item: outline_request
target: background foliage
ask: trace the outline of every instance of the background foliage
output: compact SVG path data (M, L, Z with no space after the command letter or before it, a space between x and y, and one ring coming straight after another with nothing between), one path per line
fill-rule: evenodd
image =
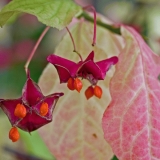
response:
M23 67L30 52L37 39L42 31L45 27L42 23L38 22L37 18L31 15L27 14L22 14L17 17L17 13L15 16L10 19L9 23L0 29L0 83L1 87L0 92L0 98L14 98L19 97L21 93L21 89L25 81L25 73ZM93 4L97 11L109 17L113 21L120 23L124 23L132 26L136 28L138 32L142 34L145 39L156 53L160 54L160 34L159 25L160 12L159 10L160 4L158 0L135 0L125 1L107 0L95 1L97 0L79 1L76 2L84 6L88 4ZM41 139L36 132L31 136L26 133L22 133L22 139L18 143L14 144L9 141L7 136L10 125L7 118L0 109L0 121L1 125L0 144L0 159L17 159L21 156L23 157L31 155L33 159L39 157L49 159L53 158L49 152ZM46 59L45 61L47 55L54 52L55 47L59 42L64 34L64 30L60 31L56 29L51 29L47 34L43 40L37 51L37 53L31 63L30 67L31 73L31 77L37 82L40 76L43 69L47 64ZM0 7L1 7L9 2L9 0L0 0ZM21 151L23 155L18 155Z

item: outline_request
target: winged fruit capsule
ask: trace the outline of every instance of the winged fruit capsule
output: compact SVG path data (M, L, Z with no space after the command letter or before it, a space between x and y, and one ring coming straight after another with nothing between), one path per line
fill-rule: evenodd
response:
M68 88L71 90L75 90L76 89L79 93L82 88L82 83L80 79L86 79L90 82L92 86L95 86L96 90L94 95L98 97L99 98L101 98L102 92L102 88L101 91L101 96L98 92L98 89L101 90L98 87L97 89L97 84L99 80L104 80L107 72L110 68L111 66L116 64L118 61L118 57L114 56L110 58L105 59L97 62L94 61L94 51L92 51L84 61L82 60L76 63L67 59L61 57L54 54L48 56L47 58L48 62L49 62L54 65L57 70L59 76L60 82L61 83L67 83Z
M30 132L31 132L51 122L52 121L52 117L53 111L58 100L62 95L63 97L63 93L56 93L45 96L42 93L38 85L30 78L30 74L28 73L26 82L22 90L22 95L20 98L14 99L5 99L7 100L1 99L0 101L1 107L5 114L7 115L10 122L13 127L10 131L9 133L9 137L13 142L18 140L19 139L17 127L25 131Z

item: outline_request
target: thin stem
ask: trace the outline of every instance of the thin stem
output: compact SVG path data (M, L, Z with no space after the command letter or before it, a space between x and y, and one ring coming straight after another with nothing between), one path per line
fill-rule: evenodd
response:
M120 28L121 27L116 27L112 25L107 24L101 21L97 20L96 23L98 25L104 28L109 30L113 33L115 33L119 35L121 35ZM86 19L87 21L94 22L94 19L86 13L85 12L81 12L83 13L76 18L81 18L82 17Z
M67 26L66 28L69 34L72 41L73 47L74 48L73 52L76 52L76 48L74 40L71 33L68 28Z
M26 74L28 74L28 67L35 53L35 52L39 45L41 41L49 29L51 27L47 26L49 27L46 27L40 36L35 45L30 54L24 67Z
M96 43L96 11L94 7L90 5L82 8L85 10L89 9L93 9L92 10L94 14L94 29L93 40L92 45L93 47Z
M80 54L77 52L74 40L72 35L67 26L66 29L68 32L70 36L73 46L74 50L72 51L75 52L80 58L82 62L83 60Z

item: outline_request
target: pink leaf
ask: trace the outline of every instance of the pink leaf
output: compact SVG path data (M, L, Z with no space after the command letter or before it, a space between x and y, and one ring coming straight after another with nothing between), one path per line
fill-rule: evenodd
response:
M101 120L105 109L110 102L110 96L108 87L109 81L114 71L114 66L112 66L106 77L104 81L97 82L104 91L101 99L93 97L87 100L84 93L87 88L90 84L87 80L83 80L83 88L79 94L77 91L71 91L67 88L67 84L59 84L59 78L56 70L53 65L48 65L44 71L40 79L39 84L43 92L47 94L51 93L55 91L64 92L64 96L58 103L53 113L53 122L39 129L40 134L53 155L59 160L109 160L112 158L113 154L112 150L104 138L101 124ZM95 55L95 62L111 56L116 55L120 52L121 46L121 41L120 37L116 36L108 31L100 27L97 28L97 42L95 47L93 48L91 44L92 42L92 30L93 24L89 23L85 21L81 21L72 27L71 31L75 40L75 43L78 51L84 59L87 57L90 52L94 49ZM71 60L77 62L79 61L79 57L73 51L73 46L70 38L68 33L60 43L57 47L55 52L57 55Z
M124 48L119 56L119 63L117 64L115 73L111 81L110 86L110 91L112 100L109 106L106 110L103 117L102 122L105 138L112 148L117 157L121 160L156 160L160 159L160 93L160 83L158 80L158 76L160 73L160 57L155 55L140 36L134 29L127 27L122 27L122 34L126 42L126 44Z

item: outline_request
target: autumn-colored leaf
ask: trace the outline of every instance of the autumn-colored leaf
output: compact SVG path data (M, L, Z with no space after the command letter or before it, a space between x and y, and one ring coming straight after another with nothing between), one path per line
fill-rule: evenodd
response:
M39 129L39 132L42 137L52 153L58 160L110 160L113 155L112 150L106 141L105 141L101 125L102 116L106 107L110 101L110 96L108 87L110 78L112 75L114 70L114 66L107 74L105 80L98 83L103 90L103 95L101 99L93 97L87 100L85 96L85 91L90 84L87 80L83 80L83 88L79 94L77 91L70 91L67 86L67 84L61 84L56 70L53 65L48 65L44 71L39 81L39 84L44 94L49 94L56 90L60 92L64 92L64 97L58 102L57 106L54 111L53 116L53 122ZM75 24L71 30L76 46L77 50L81 55L85 59L93 49L95 53L95 60L97 61L118 54L121 48L121 41L120 37L114 35L108 31L100 27L97 28L97 42L95 47L92 47L93 28L93 24L89 23L85 21L81 21ZM55 50L55 54L71 60L77 62L80 60L77 54L73 52L73 46L70 38L68 33L60 43Z
M160 96L160 83L157 78L160 72L160 57L154 54L141 37L134 29L124 26L122 29L122 34L126 42L125 46L119 56L119 63L117 64L115 73L111 81L110 89L112 100L105 112L102 121L105 138L112 148L114 152L119 160L156 160L160 159Z

